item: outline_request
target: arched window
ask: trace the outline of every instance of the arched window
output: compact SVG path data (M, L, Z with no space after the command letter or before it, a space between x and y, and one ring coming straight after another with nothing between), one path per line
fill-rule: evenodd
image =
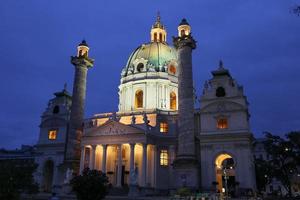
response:
M159 33L159 41L162 42L162 33Z
M58 114L59 112L59 106L56 105L53 110L53 114Z
M137 66L137 71L140 72L143 70L144 66L144 64L143 63L139 63Z
M135 97L135 108L142 108L143 106L143 91L142 90L138 90L137 92L136 90Z
M181 31L181 37L184 36L185 36L185 30L183 28Z
M177 105L176 98L176 94L173 92L171 92L170 95L170 109L172 110L176 110Z
M218 87L216 90L216 96L219 97L224 97L226 94L225 89L222 87Z
M154 42L158 41L157 40L157 33L154 33Z

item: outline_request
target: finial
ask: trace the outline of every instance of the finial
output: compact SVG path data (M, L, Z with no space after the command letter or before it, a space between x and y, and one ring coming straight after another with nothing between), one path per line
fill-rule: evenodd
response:
M77 46L84 46L88 47L88 45L85 39L81 40L83 41Z
M160 22L161 16L160 18L160 13L161 12L157 11L157 22Z
M180 23L179 26L182 25L189 25L189 24L185 18L183 18Z
M223 69L224 68L223 65L223 61L221 59L219 62L219 69Z

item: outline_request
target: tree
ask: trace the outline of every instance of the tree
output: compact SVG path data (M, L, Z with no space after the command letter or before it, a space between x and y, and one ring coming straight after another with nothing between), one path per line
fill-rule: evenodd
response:
M264 142L264 147L266 152L269 156L269 160L263 164L267 165L265 166L268 170L265 174L271 178L275 178L280 181L285 188L288 192L289 196L293 195L292 194L292 184L295 178L299 174L298 170L300 166L299 158L300 152L300 132L291 132L287 134L285 138L279 136L273 135L271 133L265 132L266 139Z
M30 194L37 193L38 191L38 184L34 182L33 173L36 169L37 168L37 164L35 164L33 160L24 160L18 159L20 160L1 160L0 163L0 199L13 200L18 200L20 196L21 193L26 193Z
M82 175L75 176L70 182L71 185L73 190L76 194L78 200L100 200L104 198L107 193L108 189L108 179L106 175L100 171L96 170L91 170L87 168L83 170Z
M256 178L257 188L259 192L265 191L266 185L270 183L272 179L271 175L271 171L270 166L267 161L266 161L262 159L258 158L259 159L255 159L255 168Z
M292 12L297 15L300 16L300 5L296 5L291 8L291 12Z

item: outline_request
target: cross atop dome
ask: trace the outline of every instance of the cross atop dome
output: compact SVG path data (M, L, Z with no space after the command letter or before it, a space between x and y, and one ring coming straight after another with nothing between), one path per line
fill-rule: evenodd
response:
M161 21L161 19L160 12L158 11L155 23L152 25L151 32L151 42L161 42L166 43L166 37L167 33L165 28Z

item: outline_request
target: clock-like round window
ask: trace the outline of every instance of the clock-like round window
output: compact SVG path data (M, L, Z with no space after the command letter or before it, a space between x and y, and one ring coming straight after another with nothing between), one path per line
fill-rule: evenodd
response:
M173 75L177 74L176 73L176 67L174 65L170 65L169 68L169 73Z

